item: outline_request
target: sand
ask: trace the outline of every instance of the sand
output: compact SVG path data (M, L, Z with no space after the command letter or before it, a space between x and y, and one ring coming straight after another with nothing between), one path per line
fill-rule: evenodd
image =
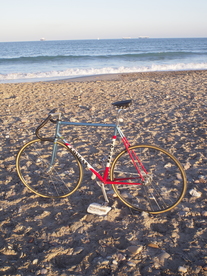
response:
M206 144L207 130L207 71L187 71L183 72L164 72L110 75L51 82L0 84L0 96L1 100L0 111L0 166L1 170L0 185L0 275L47 275L51 276L62 275L119 275L207 275L207 196L207 148ZM103 203L103 197L100 189L91 178L90 172L86 172L80 189L70 197L60 200L44 199L33 194L22 184L17 175L15 165L15 156L24 143L35 138L34 130L51 109L58 107L63 113L66 120L107 123L114 122L116 111L110 103L127 99L133 99L133 104L124 115L124 132L132 144L143 143L157 144L174 154L185 168L188 180L188 187L186 195L182 202L172 211L158 215L149 215L131 210L114 197L108 188L111 210L105 217L86 213L91 202ZM64 129L65 134L94 166L99 166L100 161L108 150L110 130L100 129L96 130L83 128L72 130ZM46 125L42 134L52 136L53 125ZM199 193L199 197L189 194L193 189Z

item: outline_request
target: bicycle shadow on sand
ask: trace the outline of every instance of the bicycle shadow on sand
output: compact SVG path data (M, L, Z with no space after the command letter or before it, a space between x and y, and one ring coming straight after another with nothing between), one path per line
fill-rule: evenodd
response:
M60 275L64 273L68 275L111 275L157 275L161 271L167 275L167 270L176 276L178 265L185 265L189 267L193 261L202 267L206 238L206 224L201 216L196 215L196 210L200 212L198 199L193 213L190 207L193 203L188 194L183 202L171 212L154 216L135 212L124 205L109 192L110 203L113 207L107 216L98 216L87 213L87 206L93 202L103 203L103 197L100 189L96 189L96 184L89 187L84 186L85 182L91 181L89 176L85 176L84 182L80 189L68 198L54 200L41 198L29 192L18 179L15 170L10 170L10 187L15 183L13 189L8 189L9 182L5 187L4 196L5 209L1 211L1 256L1 275L14 275L18 272L24 275L34 275L47 270L47 275ZM133 254L129 249L130 245L142 248L140 254ZM169 254L168 258L160 258L164 251Z

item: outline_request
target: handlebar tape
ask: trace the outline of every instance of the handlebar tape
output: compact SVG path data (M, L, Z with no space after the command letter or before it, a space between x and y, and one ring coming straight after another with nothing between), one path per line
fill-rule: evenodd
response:
M43 140L48 140L46 139L41 137L39 133L40 129L46 125L49 120L51 120L51 117L53 116L49 115L37 128L35 132L36 135L38 139Z

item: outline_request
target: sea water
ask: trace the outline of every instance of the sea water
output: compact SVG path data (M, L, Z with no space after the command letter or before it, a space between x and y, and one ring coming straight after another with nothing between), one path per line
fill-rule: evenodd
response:
M54 80L101 74L125 73L130 72L162 71L207 69L207 38L186 38L156 39L150 38L148 39L108 39L86 40L50 41L18 42L4 42L0 43L0 82L18 82L29 81Z

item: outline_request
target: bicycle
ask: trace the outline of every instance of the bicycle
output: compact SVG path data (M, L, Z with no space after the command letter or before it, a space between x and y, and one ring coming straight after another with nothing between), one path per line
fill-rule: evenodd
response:
M170 210L179 204L185 194L187 186L187 182L186 175L182 166L178 160L171 154L158 146L146 144L131 146L120 127L121 118L120 117L121 111L127 109L131 104L133 100L126 100L113 103L112 105L118 109L116 124L88 123L63 121L60 113L54 110L50 112L47 118L37 127L36 132L37 139L31 141L25 144L19 151L17 155L16 162L17 173L24 185L37 195L47 198L64 198L74 193L80 186L83 176L83 164L101 183L101 187L106 204L109 202L104 185L110 184L118 197L123 203L129 207L139 211L144 211L153 214L159 214ZM69 126L67 125L79 126L108 127L114 129L110 150L104 171L99 172L60 134L61 126ZM55 124L56 128L54 138L43 138L40 134L40 129L44 127L49 121ZM117 137L119 135L125 148L112 160Z

